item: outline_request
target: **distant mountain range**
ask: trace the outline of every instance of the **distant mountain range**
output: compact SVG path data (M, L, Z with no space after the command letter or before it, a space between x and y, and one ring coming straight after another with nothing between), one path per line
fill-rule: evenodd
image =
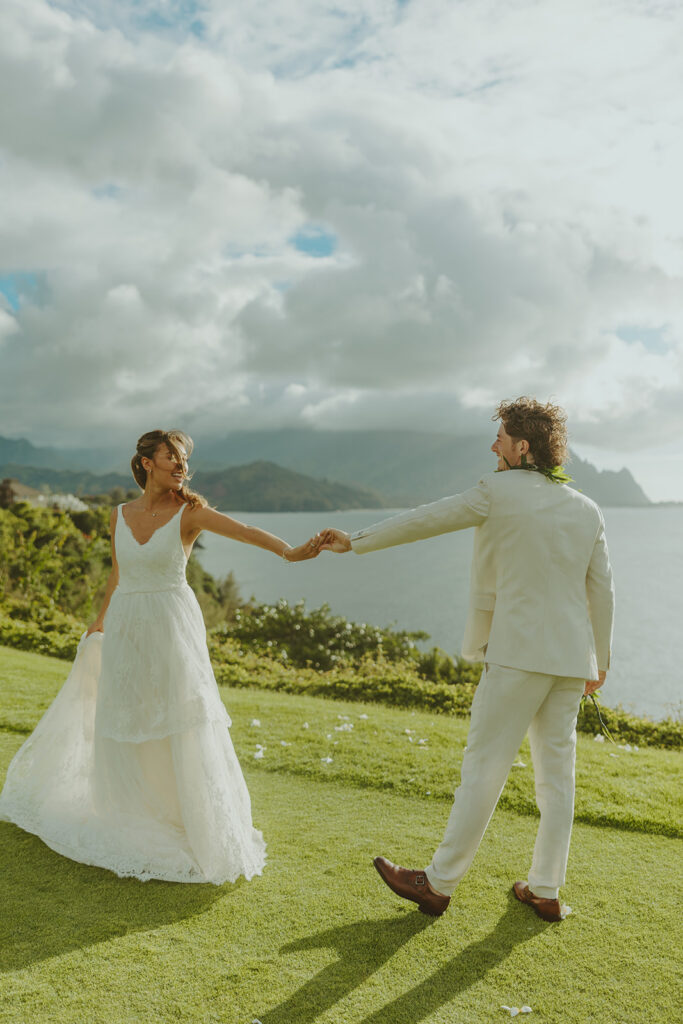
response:
M230 435L223 441L208 440L197 445L193 462L198 468L228 466L264 459L315 477L324 475L354 486L369 487L383 495L387 504L399 507L410 506L464 490L476 483L482 474L494 470L497 462L490 451L493 435L463 437L410 431L313 431L291 429L274 432L241 432ZM646 506L652 504L629 471L601 471L574 455L568 469L578 488L603 506Z
M408 431L321 431L290 429L278 431L236 432L223 440L198 439L191 462L196 472L192 484L220 507L249 510L302 510L362 507L410 506L464 490L495 467L489 435L464 437ZM115 487L133 487L125 454L109 451L38 448L25 440L0 438L0 477L12 476L28 484L80 494L101 493ZM593 465L574 456L568 468L576 486L603 506L647 506L651 503L629 471L598 471ZM103 467L117 471L102 473Z
M213 505L221 509L239 511L329 511L354 508L376 508L385 506L384 498L372 491L324 480L317 480L265 461L259 461L246 465L210 472L198 472L193 476L190 486L201 493ZM71 493L79 496L104 494L116 489L126 492L137 487L132 477L117 473L94 474L86 470L78 471L45 469L8 463L0 466L0 479L12 478L37 489L48 487L51 493Z
M197 471L191 481L191 486L207 498L211 504L219 508L249 511L309 511L383 507L386 503L382 496L371 490L325 480L318 480L267 461L256 461L248 464L215 471Z

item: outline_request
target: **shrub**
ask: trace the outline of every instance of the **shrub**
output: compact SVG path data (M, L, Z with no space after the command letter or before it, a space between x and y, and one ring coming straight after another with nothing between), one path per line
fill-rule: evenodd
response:
M256 688L362 702L371 702L406 708L421 708L439 712L467 714L475 688L475 684L464 684L456 687L442 683L434 683L420 678L412 663L365 657L357 667L341 665L327 671L321 671L311 668L297 669L284 664L280 661L240 648L233 638L217 643L215 638L210 641L210 650L217 680L223 685Z
M343 700L376 703L405 708L420 708L446 714L468 716L482 666L465 664L471 675L468 679L464 672L457 686L421 678L412 662L392 662L367 656L356 666L338 666L323 673L310 668L299 669L291 667L279 660L242 648L231 638L226 638L215 632L208 642L217 680L223 685L245 687L319 696ZM619 709L601 708L602 715L616 741L680 750L683 745L683 724L670 719L658 722L637 718ZM592 707L585 705L580 712L577 727L580 732L594 734L600 730Z
M235 639L243 647L278 658L296 667L309 667L326 671L338 664L358 664L366 655L371 654L389 661L398 661L417 656L415 641L427 638L426 633L399 631L349 622L341 616L333 615L327 603L307 613L303 600L291 606L285 599L274 605L259 604L238 610L226 633Z
M195 594L202 610L205 623L208 628L216 627L233 621L237 612L243 605L238 586L232 573L221 579L216 579L203 568L193 553L188 563L187 570L187 579Z
M0 645L34 652L71 661L75 656L79 640L84 630L83 625L74 623L68 627L63 624L59 630L47 631L34 623L11 619L0 611Z
M7 613L13 618L23 617L19 607L22 602L30 612L23 616L37 622L60 612L88 622L93 620L100 607L111 566L110 527L111 508L92 508L78 512L36 508L26 503L18 503L0 511L0 603L13 602L13 609ZM219 582L204 570L193 554L188 563L188 579L196 593L208 627L229 621L241 603L237 586L232 575Z
M615 741L640 745L647 745L675 749L683 749L683 723L669 718L661 721L653 721L635 716L619 708L608 708L600 703L600 712L605 723ZM590 702L586 701L581 708L577 722L577 731L594 735L600 732L600 725L595 710Z
M39 604L84 618L91 618L103 591L111 564L108 536L108 516L90 513L72 513L77 516L92 516L89 524L93 532L85 533L78 528L69 512L38 508L20 502L0 511L0 597L29 601L35 606Z

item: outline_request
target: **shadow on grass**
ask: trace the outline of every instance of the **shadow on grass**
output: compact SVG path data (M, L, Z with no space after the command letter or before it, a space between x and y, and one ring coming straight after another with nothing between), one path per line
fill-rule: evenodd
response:
M122 879L106 870L76 863L53 852L36 837L2 821L0 831L0 972L22 969L36 962L133 932L142 931L192 917L209 909L216 900L225 896L227 888L204 884L183 884L155 881L141 882L132 878Z
M403 1021L418 1022L424 1020L458 995L483 978L510 955L514 948L537 935L549 926L520 904L510 891L508 895L508 906L490 933L482 939L472 943L463 949L447 963L409 990L363 1020L361 1024L396 1024Z
M287 1000L260 1017L262 1024L311 1024L376 972L412 937L437 921L415 912L390 920L360 921L354 924L324 931L281 948L280 953L320 948L335 948L339 955L339 960L323 969ZM391 1002L364 1019L362 1024L393 1024L422 1021L474 984L509 956L515 947L540 934L548 925L530 914L510 893L507 908L489 934L461 950L447 963ZM415 974L423 974L430 965L416 949Z
M428 927L435 920L417 912L390 919L362 920L353 924L330 929L281 947L280 954L316 949L332 948L337 950L340 959L327 966L288 999L259 1018L263 1024L309 1024L363 982L383 965L404 944L414 935Z

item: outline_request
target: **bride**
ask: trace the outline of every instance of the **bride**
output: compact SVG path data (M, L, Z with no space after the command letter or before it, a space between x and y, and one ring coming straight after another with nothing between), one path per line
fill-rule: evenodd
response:
M12 761L0 799L0 817L38 836L53 850L76 861L106 868L123 877L217 884L262 873L266 847L261 833L252 826L249 794L228 732L230 721L219 695L208 654L203 617L184 573L193 544L203 529L266 549L292 563L318 555L315 539L294 549L270 533L242 523L207 507L206 500L186 487L192 440L179 430L155 431L142 435L130 466L143 495L111 512L112 567L101 611L82 639L71 672L57 697Z

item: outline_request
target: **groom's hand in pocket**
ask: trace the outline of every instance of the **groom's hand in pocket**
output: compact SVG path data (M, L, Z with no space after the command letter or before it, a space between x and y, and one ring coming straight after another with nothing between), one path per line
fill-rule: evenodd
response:
M329 528L324 530L318 535L321 540L320 550L328 550L337 553L344 553L351 550L350 535L338 529Z

